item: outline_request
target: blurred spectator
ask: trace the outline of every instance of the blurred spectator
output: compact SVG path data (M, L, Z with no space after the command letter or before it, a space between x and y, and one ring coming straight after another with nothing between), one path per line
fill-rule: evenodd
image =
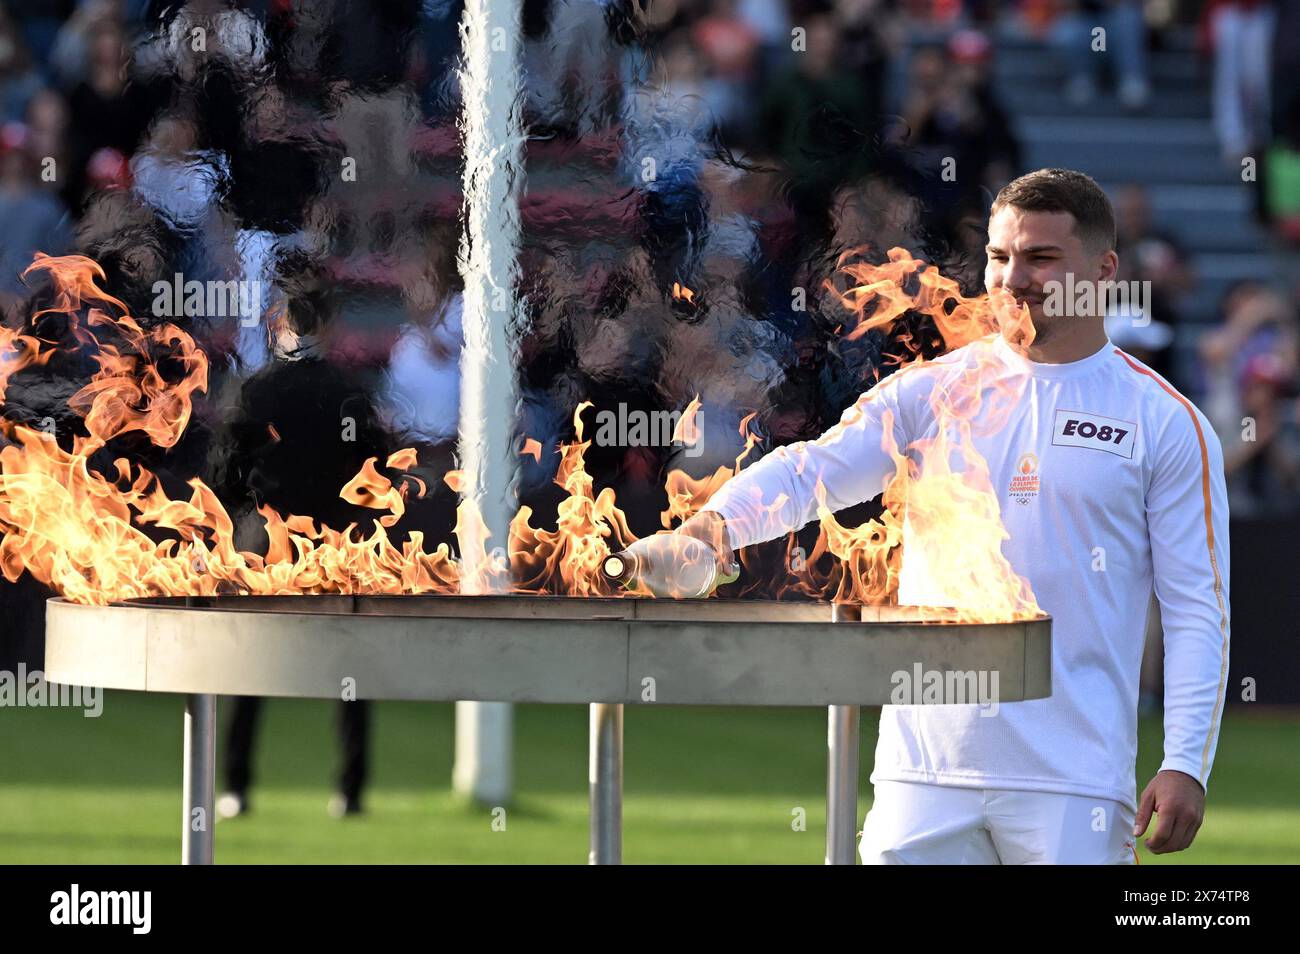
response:
M1213 102L1215 129L1224 162L1237 167L1244 156L1258 155L1269 140L1270 103L1269 98L1271 49L1275 15L1268 0L1211 0L1205 12L1214 59Z
M1245 364L1240 381L1240 408L1244 420L1253 422L1255 430L1250 439L1243 439L1225 455L1225 473L1228 479L1230 507L1237 517L1300 513L1300 405L1297 401L1293 366L1273 352L1255 356Z
M54 90L46 88L39 91L29 102L25 120L31 136L31 152L37 156L54 158L59 169L64 166L69 124L69 113L66 101Z
M946 107L954 122L960 124L970 139L976 126L983 132L976 141L965 143L966 170L973 164L976 170L976 180L984 188L994 194L1020 171L1020 149L1009 118L993 90L991 72L993 49L986 35L975 30L964 30L951 35L947 45L947 54L953 89L953 102Z
M69 18L59 27L49 55L49 73L52 80L62 89L70 90L86 79L95 36L108 24L120 22L121 4L118 0L83 0Z
M1297 374L1300 367L1300 331L1293 302L1270 288L1249 284L1234 289L1226 296L1224 324L1203 336L1200 349L1205 375L1206 393L1202 405L1223 446L1230 507L1235 517L1300 511L1300 423L1297 419Z
M868 114L873 117L882 116L885 107L889 67L893 48L901 43L890 0L839 0L836 4L836 26L839 33L842 62L845 67L857 75Z
M6 0L5 6L8 12L20 26L23 37L38 70L46 73L51 52L61 25L72 13L77 0Z
M701 57L704 69L705 97L725 130L733 129L738 121L745 116L747 95L755 79L760 50L761 38L757 30L737 13L738 0L711 0L707 14L695 23L690 32L691 42Z
M179 111L160 117L150 134L148 142L130 162L136 190L153 206L163 212L175 226L194 226L210 211L225 170L225 156L199 148L199 129L194 119Z
M419 33L420 39L415 75L420 95L422 112L427 122L434 124L454 118L456 111L454 88L457 82L455 68L460 56L460 44L457 24L461 19L463 0L432 0L423 5L421 12L423 20Z
M524 4L522 14L523 37L522 68L528 79L523 85L526 97L525 124L546 127L557 127L575 131L578 136L594 133L605 124L605 106L619 93L620 51L606 42L607 25L602 17L592 16L590 6L541 0ZM453 112L455 107L447 99L446 77L437 77L438 61L428 62L429 48L427 44L406 54L399 50L391 56L410 55L417 84L425 84L424 75L430 65L435 72L429 77L442 92L444 111ZM424 31L448 28L429 23ZM427 5L423 16L431 15ZM356 74L350 69L349 80Z
M32 67L31 58L19 26L10 18L4 7L0 5L0 122L21 121L25 116L30 99L40 90L43 84L39 75Z
M791 64L774 77L763 94L758 119L767 149L782 158L791 170L796 183L828 189L851 174L853 162L860 161L862 140L877 120L870 112L870 101L860 86L859 77L847 69L842 58L839 33L832 17L822 14L805 20L806 50L793 52Z
M1076 106L1084 105L1096 98L1102 66L1110 62L1120 102L1126 109L1139 110L1146 105L1150 94L1146 46L1146 31L1141 0L1073 0L1052 27L1053 39L1066 61L1069 72L1066 88L1067 99Z
M738 0L737 11L745 22L752 28L759 38L761 53L761 68L764 73L774 72L779 66L779 62L791 51L791 10L785 0Z
M1295 81L1300 72L1300 0L1277 0L1275 7L1276 22L1273 34L1273 47L1271 57L1271 103L1273 114L1273 135L1284 138L1295 148L1300 149L1300 84Z
M0 127L0 220L5 226L0 232L0 291L13 295L21 294L25 287L18 276L31 262L36 250L57 256L66 253L71 248L72 234L64 205L51 191L41 186L37 164L30 152L30 136L27 127L20 123L9 122Z
M159 18L161 29L152 29L136 47L136 58L143 75L168 74L183 84L202 84L209 70L256 70L265 63L268 50L267 36L260 19L251 12L225 0L189 0L176 11L175 16ZM328 21L348 13L359 15L372 11L356 11L356 4L321 4L297 2L273 5L292 14L301 23ZM365 40L340 29L333 39L335 44L342 44L346 36L354 44ZM200 46L195 43L196 32L204 40ZM375 50L373 55L382 56L384 51ZM337 63L336 57L328 62L334 67Z
M1209 373L1227 372L1230 380L1238 377L1248 362L1260 353L1275 353L1294 368L1297 362L1297 349L1300 338L1294 307L1280 292L1255 282L1242 282L1225 293L1222 309L1223 323L1203 336L1200 347L1201 356Z
M1279 237L1300 245L1300 84L1295 81L1300 72L1300 0L1276 0L1276 23L1273 35L1271 93L1273 140L1267 156L1264 177L1265 192L1264 201L1268 216Z
M133 183L129 161L124 155L115 149L103 148L92 155L86 166L86 175L87 187L91 192L119 188L129 188Z
M1154 225L1149 195L1146 186L1130 183L1117 190L1114 199L1118 253L1121 259L1119 279L1153 280L1172 301L1190 289L1194 283L1187 254L1182 244L1173 234Z
M461 294L454 294L445 300L438 315L430 321L405 325L392 351L385 377L380 406L391 431L405 435L405 439L433 445L456 440L459 429L460 356L463 339Z
M1146 309L1142 314L1112 315L1106 326L1112 340L1166 377L1174 377L1170 349L1185 298L1194 286L1195 278L1186 250L1177 237L1153 225L1149 196L1144 186L1130 183L1115 192L1114 201L1119 267L1115 280L1123 282L1148 282ZM1181 388L1185 382L1174 381Z
M72 128L72 193L79 202L84 197L85 167L93 153L107 147L129 156L141 141L150 119L151 105L145 89L127 81L127 54L124 35L119 25L111 21L101 20L93 34L85 79L72 89L68 99Z
M266 554L271 542L257 508L267 504L280 513L310 514L331 526L367 525L370 514L338 497L338 491L369 457L384 458L395 445L393 436L385 431L363 381L354 369L327 360L314 348L301 346L317 340L339 320L339 291L322 266L307 254L295 249L280 257L275 266L275 280L286 302L283 330L296 350L284 350L240 385L237 399L213 449L214 487L229 504L238 548ZM224 790L215 807L220 817L230 818L249 812L256 736L263 709L261 697L234 697L224 746ZM335 717L339 759L330 813L337 816L360 814L369 765L369 702L341 700ZM345 437L338 427L339 415L351 416L356 431Z
M893 139L909 151L914 166L923 172L922 197L939 220L955 223L974 197L984 206L983 191L995 192L1020 169L1019 144L992 89L987 74L992 49L984 35L974 31L960 31L951 37L946 49L924 48L914 53L910 69L910 83L902 110L902 125Z
M738 103L709 78L706 63L683 30L669 34L658 48L659 56L652 59L652 68L643 83L630 85L626 92L625 109L628 124L624 132L632 152L633 165L645 157L640 153L652 140L655 144L656 163L667 166L682 162L693 167L699 160L699 144L709 139L720 125L726 127L731 120L729 113ZM666 159L661 150L665 136L675 141L671 154Z
M1106 334L1111 342L1166 378L1171 378L1171 348L1175 335L1173 327L1165 322L1151 319L1150 313L1136 313L1132 308L1125 310L1117 309L1109 313L1105 320Z
M788 47L791 25L789 4L783 0L737 0L737 12L751 28L758 34L763 45Z
M680 33L674 33L665 40L660 49L661 55L660 67L650 79L650 83L669 91L671 96L677 100L691 96L707 99L707 90L705 86L705 66L700 56L687 37Z
M761 37L757 30L737 12L738 0L711 0L708 13L695 23L691 30L691 38L704 57L713 75L733 83L746 84L753 78Z

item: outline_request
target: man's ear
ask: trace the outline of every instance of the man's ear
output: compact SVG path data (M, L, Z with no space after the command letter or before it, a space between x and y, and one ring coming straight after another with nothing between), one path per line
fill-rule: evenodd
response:
M1103 254L1100 261L1100 268L1099 281L1105 281L1112 280L1118 272L1118 256L1115 250L1111 249Z

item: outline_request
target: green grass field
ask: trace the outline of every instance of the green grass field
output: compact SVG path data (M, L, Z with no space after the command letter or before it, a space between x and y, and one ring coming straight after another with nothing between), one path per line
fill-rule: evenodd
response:
M451 705L381 703L373 718L372 772L365 816L335 821L325 813L334 763L333 704L309 700L271 700L264 709L253 814L216 825L216 858L224 863L324 863L437 862L477 863L586 862L586 707L521 706L516 708L517 800L505 813L505 831L493 831L491 810L463 805L449 794L452 735ZM825 715L823 711L641 707L626 710L624 858L627 863L820 863L824 852ZM0 712L0 863L173 863L179 860L182 698L115 692L107 694L101 718L85 719L79 709L7 709ZM1141 850L1142 863L1298 863L1300 853L1300 713L1237 710L1225 719L1204 827L1190 851L1162 858ZM1139 790L1159 763L1160 721L1142 723ZM875 740L875 710L864 712L862 815L871 793L866 781ZM806 831L791 830L794 808L806 808Z

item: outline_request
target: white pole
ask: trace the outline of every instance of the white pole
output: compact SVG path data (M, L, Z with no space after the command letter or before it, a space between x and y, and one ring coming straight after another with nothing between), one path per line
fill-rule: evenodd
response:
M489 535L488 550L504 556L510 520L516 508L517 455L514 428L519 402L515 372L521 316L515 294L519 229L518 193L523 183L523 142L520 85L520 0L468 0L460 27L464 64L460 74L465 161L463 178L465 226L457 262L464 281L464 344L461 361L460 464L465 476L464 497L476 503ZM482 804L500 806L509 801L512 791L513 707L508 703L457 702L453 790ZM460 540L468 593L501 588L502 581L481 575L482 547L477 541Z

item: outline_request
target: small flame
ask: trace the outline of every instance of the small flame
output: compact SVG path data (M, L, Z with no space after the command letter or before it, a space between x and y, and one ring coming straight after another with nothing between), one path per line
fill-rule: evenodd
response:
M444 475L443 479L447 486L454 492L458 494L464 493L468 484L464 472L460 470L449 470Z
M389 511L386 515L377 519L383 527L390 527L397 523L405 509L403 497L387 478L379 474L375 467L378 458L371 457L365 461L360 472L342 488L339 495L344 501L367 508ZM405 450L397 453L403 454Z
M697 420L698 413L702 405L698 393L688 405L674 427L672 438L673 442L689 445L695 445L700 439L700 432Z
M386 467L397 470L405 471L415 466L418 461L418 453L412 448L404 448L395 452L389 456L386 462Z
M751 412L742 419L739 429L741 436L745 438L745 446L732 467L720 467L712 474L700 479L694 478L682 470L676 469L669 472L664 486L668 496L668 509L661 513L661 525L670 529L676 521L684 521L697 513L714 493L741 469L741 464L759 440L749 429L750 424L756 416L756 412Z
M610 586L602 568L605 558L616 550L622 550L636 539L627 524L625 514L615 506L615 493L608 487L593 495L594 481L585 469L585 454L591 443L583 441L584 427L581 415L593 402L583 401L576 409L573 417L576 440L560 447L561 461L555 481L569 496L558 505L556 530L535 529L530 524L532 509L522 505L510 525L510 557L523 573L518 587L527 592L562 592L579 596L608 595Z

